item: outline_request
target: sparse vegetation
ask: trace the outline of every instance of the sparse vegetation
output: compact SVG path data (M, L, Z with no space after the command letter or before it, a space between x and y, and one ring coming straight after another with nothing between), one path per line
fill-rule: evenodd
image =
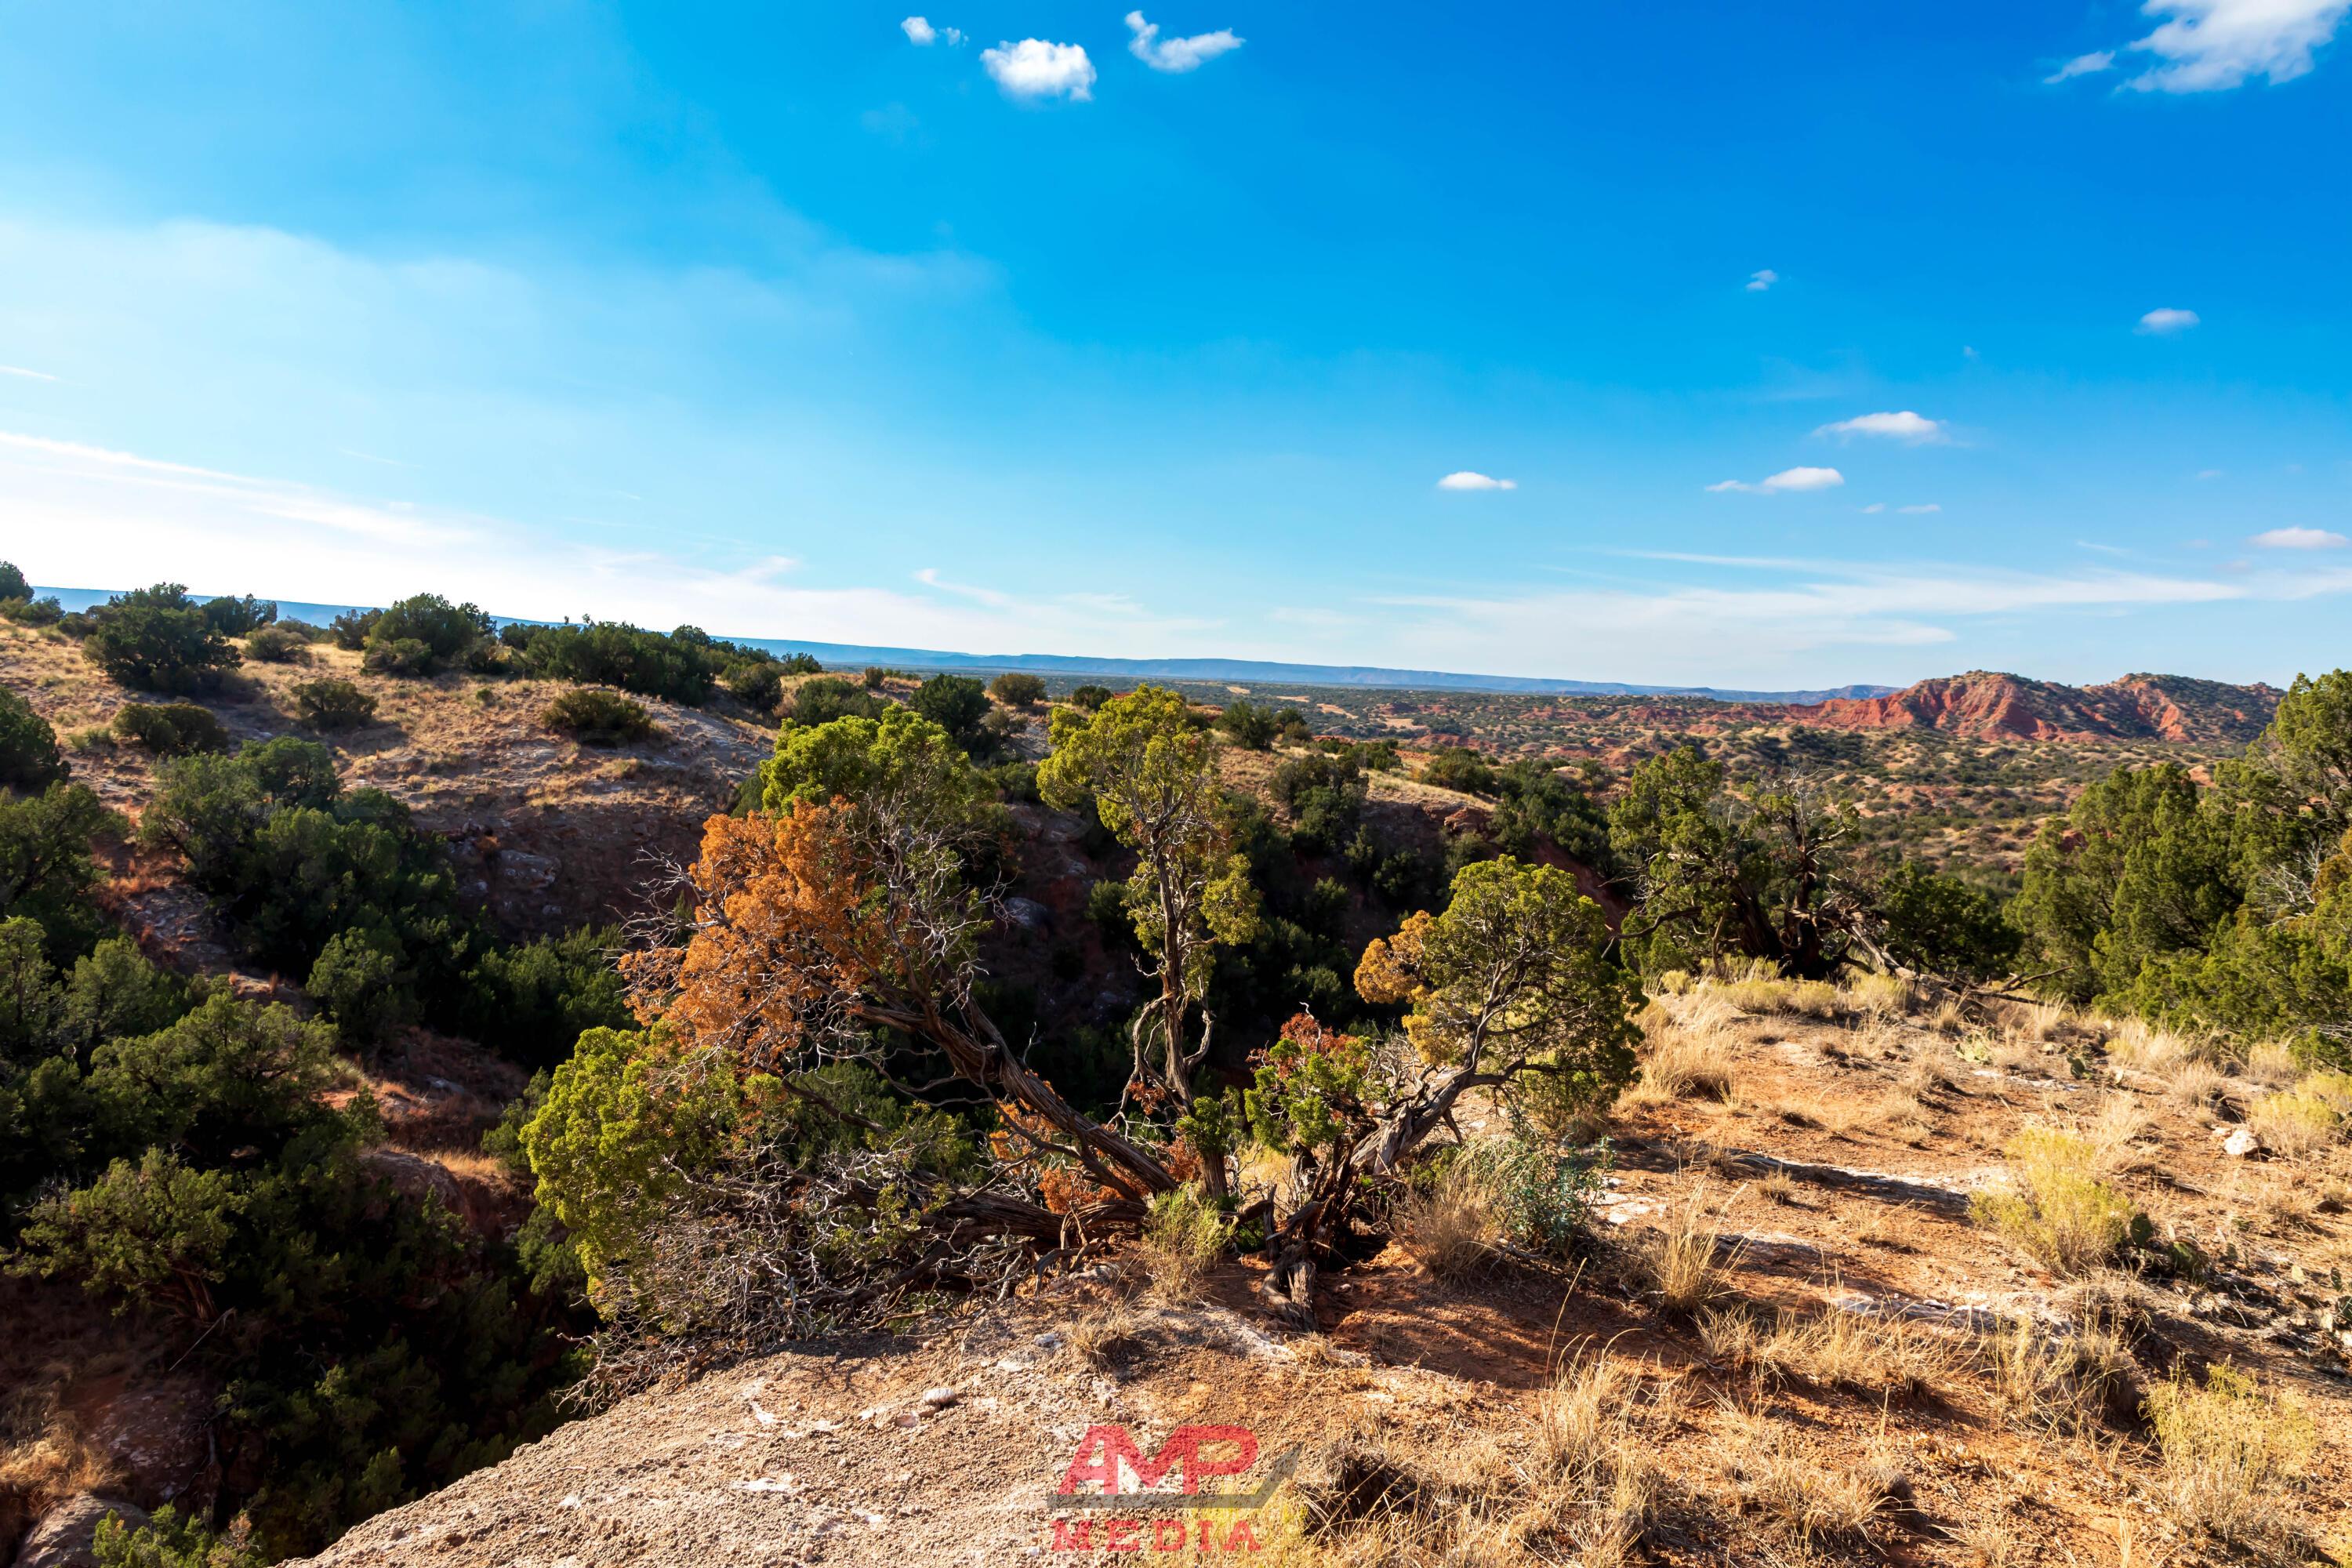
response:
M650 738L657 731L651 714L644 706L617 693L598 688L580 688L560 694L542 712L541 721L587 745L612 747L638 743Z
M2082 1137L2051 1128L2029 1128L2011 1141L2005 1151L2015 1191L1977 1194L1972 1211L2058 1275L2076 1275L2111 1262L2128 1242L2145 1232L2147 1222L2126 1196L2094 1173L2097 1160L2092 1144Z

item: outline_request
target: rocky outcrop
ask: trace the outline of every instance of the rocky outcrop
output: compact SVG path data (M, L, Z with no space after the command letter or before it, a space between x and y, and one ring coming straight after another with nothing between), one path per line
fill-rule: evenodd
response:
M99 1524L110 1515L119 1515L133 1527L147 1523L148 1513L124 1500L80 1492L50 1508L27 1533L16 1560L16 1568L97 1568L93 1542Z
M2267 685L2239 686L2173 677L2134 673L2115 681L2079 688L1996 672L1972 671L1962 675L1928 679L1890 695L1864 699L1835 699L1810 708L1788 710L1789 717L1814 726L1853 730L1927 729L1981 739L2105 740L2245 742L2267 726L2281 694Z

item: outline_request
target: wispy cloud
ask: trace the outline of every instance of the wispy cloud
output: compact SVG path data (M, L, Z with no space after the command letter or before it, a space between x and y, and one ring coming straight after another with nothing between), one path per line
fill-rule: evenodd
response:
M2172 336L2200 325L2200 317L2192 310L2168 307L2150 310L2140 318L2135 331L2138 335Z
M1946 422L1928 418L1910 410L1867 414L1822 426L1813 434L1849 439L1857 437L1894 439L1915 445L1948 443L1950 438Z
M1840 487L1845 482L1843 474L1834 468L1796 467L1774 474L1757 483L1728 479L1706 486L1710 493L1732 492L1762 494L1817 491Z
M923 16L908 16L900 24L901 29L909 41L919 47L927 47L942 40L951 47L960 46L964 40L964 35L959 28L935 26Z
M2112 51L2101 50L2080 55L2067 61L2050 75L2042 79L2045 85L2054 85L2080 76L2102 73L2113 68L2115 56Z
M1896 509L1899 514L1909 515L1922 515L1938 513L1942 510L1939 503L1923 503L1902 506Z
M1160 38L1160 26L1148 22L1140 9L1129 12L1124 20L1130 32L1129 52L1155 70L1173 74L1192 71L1206 61L1238 48L1246 41L1228 28L1186 37Z
M0 375L51 383L57 382L60 379L55 375L27 368L10 365L0 365Z
M1747 292L1766 292L1780 280L1780 276L1774 269L1766 268L1752 272L1744 286Z
M1436 482L1436 488L1446 490L1468 491L1512 490L1517 489L1516 480L1493 477L1476 471L1462 470L1446 474Z
M1083 46L1028 38L1015 43L1007 41L982 51L981 58L986 71L1008 96L1027 99L1062 97L1076 101L1090 101L1097 72Z
M2260 549L2309 551L2344 548L2351 542L2345 534L2320 529L2298 526L2288 526L2270 530L2252 536L2248 542Z
M2124 84L2136 90L2187 93L2233 89L2257 77L2276 85L2303 76L2314 69L2315 51L2332 37L2352 7L2352 0L2145 0L2143 14L2168 18L2151 33L2129 44L2130 50L2152 55L2161 61Z

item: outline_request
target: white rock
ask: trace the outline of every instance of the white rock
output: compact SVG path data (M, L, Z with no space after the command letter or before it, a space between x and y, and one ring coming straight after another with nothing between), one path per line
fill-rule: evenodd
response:
M919 1397L919 1403L925 1406L935 1409L949 1406L959 1403L961 1398L961 1390L951 1386L941 1385L927 1389Z
M2234 1158L2246 1158L2260 1151L2262 1146L2260 1141L2250 1128L2241 1126L2232 1131L2223 1143L2223 1153Z

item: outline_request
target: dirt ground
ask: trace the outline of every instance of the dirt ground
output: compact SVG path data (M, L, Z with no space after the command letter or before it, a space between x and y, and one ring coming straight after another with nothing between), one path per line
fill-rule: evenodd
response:
M2352 1538L2352 1343L2322 1323L2352 1253L2352 1163L2341 1141L2290 1158L2224 1153L2222 1134L2264 1088L2242 1077L2208 1085L2147 1041L2027 1009L1990 1026L1920 1011L1823 1018L1735 1009L1706 989L1652 1010L1653 1040L1696 1039L1728 1084L1699 1095L1636 1089L1606 1128L1614 1163L1587 1258L1556 1271L1496 1258L1441 1280L1402 1244L1324 1280L1318 1334L1297 1334L1259 1307L1252 1261L1225 1264L1192 1300L1157 1298L1143 1269L1105 1266L907 1339L774 1354L569 1426L501 1466L353 1530L319 1564L912 1563L1118 1561L1107 1512L1071 1510L1053 1491L1092 1425L1127 1426L1144 1457L1184 1425L1247 1426L1259 1445L1253 1485L1295 1447L1297 1474L1260 1509L1186 1515L1185 1557L1224 1560L1223 1534L1247 1520L1257 1562L2057 1564L2341 1561ZM2005 1184L2004 1146L2029 1125L2097 1131L2105 1169L2168 1240L2195 1243L2201 1269L2057 1279L1969 1211L1970 1195ZM2295 1532L2232 1547L2187 1521L2140 1397L2220 1363L2248 1371L2304 1436L2265 1507ZM1599 1367L1615 1380L1614 1458L1648 1476L1638 1527L1612 1551L1579 1525L1602 1505L1547 1478L1565 1387ZM2081 1331L2085 1295L2111 1302L2129 1359L2119 1390L2034 1402L1994 1370L2005 1332L2059 1345ZM1666 1310L1641 1260L1695 1215L1716 1264L1709 1307ZM1853 1332L1843 1363L1814 1350L1750 1365L1726 1323ZM1333 1510L1370 1472L1390 1477L1377 1508ZM1072 1532L1081 1516L1104 1533L1080 1550ZM1145 1550L1161 1513L1135 1512Z

